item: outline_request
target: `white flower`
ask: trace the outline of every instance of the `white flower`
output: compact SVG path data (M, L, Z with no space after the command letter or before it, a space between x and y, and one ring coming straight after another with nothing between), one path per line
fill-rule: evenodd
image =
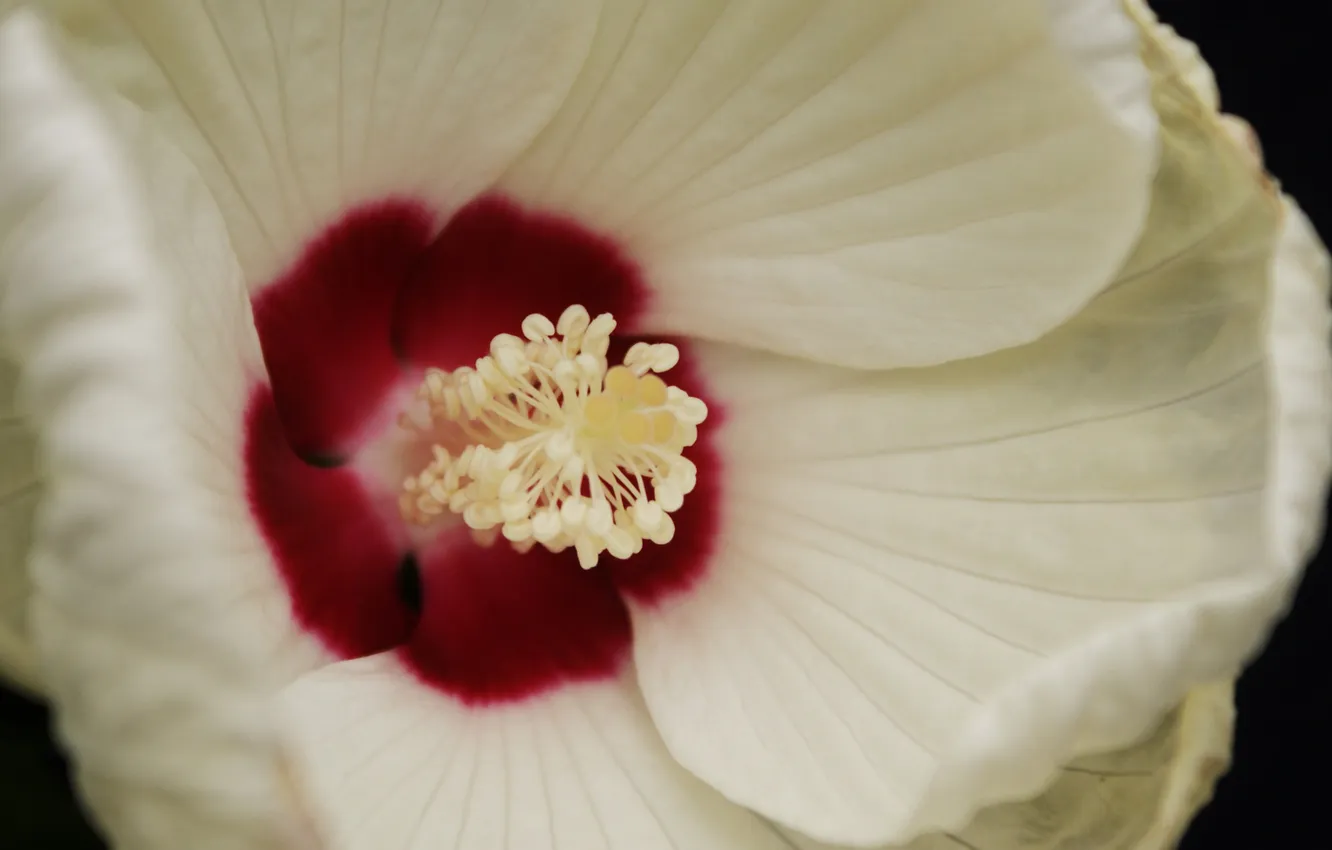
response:
M0 318L19 363L49 482L31 561L38 651L85 793L112 837L127 847L543 848L767 848L1000 846L1030 832L1031 806L980 808L1049 791L1068 830L1087 829L1078 772L1109 769L1070 760L1138 740L1195 685L1232 676L1279 611L1313 536L1327 464L1328 383L1320 249L1297 213L1285 215L1260 175L1149 38L1143 52L1157 82L1153 112L1133 30L1115 4L957 1L874 3L387 2L216 4L175 0L45 3L65 37L65 67L29 15L13 15L0 37ZM1181 744L1188 722L1173 720L1116 764L1144 757L1122 827L1143 842L1170 842L1214 745ZM620 484L622 520L599 497L591 469ZM607 373L633 338L676 348L630 349L635 374Z

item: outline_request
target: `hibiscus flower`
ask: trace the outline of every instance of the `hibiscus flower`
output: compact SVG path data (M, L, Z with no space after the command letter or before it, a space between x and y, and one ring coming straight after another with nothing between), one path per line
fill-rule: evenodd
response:
M1194 685L1231 677L1277 615L1311 541L1326 469L1327 369L1316 241L1177 67L1162 36L1143 40L1117 3L893 3L365 2L232 4L47 2L64 53L58 58L30 14L5 23L0 61L3 316L41 442L49 490L31 561L37 648L85 794L111 836L127 847L580 848L1000 847L1031 834L1041 807L1001 805L1043 792L1062 812L1038 842L1088 834L1088 782L1127 777L1125 840L1172 841L1179 797L1216 774L1216 689L1168 715Z

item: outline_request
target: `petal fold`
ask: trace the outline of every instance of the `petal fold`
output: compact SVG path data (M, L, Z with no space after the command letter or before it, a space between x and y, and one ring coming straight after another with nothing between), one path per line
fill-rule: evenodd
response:
M377 425L387 399L402 379L402 369L390 343L393 310L401 289L430 242L436 224L431 213L417 205L399 201L387 201L354 210L314 238L300 258L254 298L255 320L274 398L287 440L301 457L326 464L345 460Z
M1153 164L1151 146L1121 124L1055 44L1042 2L882 2L874 4L694 0L668 4L608 2L588 60L565 105L499 187L537 208L569 214L623 241L657 293L646 330L712 338L854 367L922 366L1029 342L1075 312L1108 282L1142 227Z
M1056 43L1082 74L1087 83L1126 130L1138 138L1154 158L1158 149L1159 122L1152 104L1150 75L1140 56L1139 25L1126 0L1046 0L1046 6Z
M37 429L48 486L32 557L34 633L62 739L75 756L77 784L113 844L149 850L260 848L274 850L307 846L309 838L284 768L270 696L290 643L290 623L266 553L246 514L239 460L242 404L259 359L243 285L222 221L191 168L121 103L96 101L60 63L34 14L17 12L0 26L0 323L20 366L26 409Z
M519 704L477 711L422 685L392 655L385 655L334 664L300 679L283 695L298 775L316 791L321 818L335 850L549 850L564 848L591 850L783 850L791 846L751 813L728 803L673 762L657 736L631 680L575 686Z
M1229 763L1234 720L1233 683L1223 682L1199 687L1149 735L1125 749L1079 759L1063 767L1056 781L1040 796L1024 802L1004 804L985 809L963 830L926 835L906 845L883 846L876 850L1061 850L1065 848L1121 848L1135 850L1174 850L1195 813L1210 799L1216 781ZM834 848L783 830L797 850L830 850Z
M727 466L725 524L707 583L666 605L631 604L641 685L664 739L680 761L731 798L806 834L835 843L903 842L929 830L958 829L983 805L1039 793L1060 764L1081 753L1123 745L1146 730L1194 684L1229 676L1263 640L1290 591L1315 532L1327 467L1326 305L1316 307L1318 250L1305 238L1302 251L1277 250L1280 210L1247 158L1178 78L1161 71L1156 94L1166 144L1152 214L1139 246L1115 284L1072 320L1032 345L931 369L862 374L720 346L699 348L700 367L729 411L720 439ZM1268 323L1271 299L1291 289L1292 274L1307 307L1297 324Z

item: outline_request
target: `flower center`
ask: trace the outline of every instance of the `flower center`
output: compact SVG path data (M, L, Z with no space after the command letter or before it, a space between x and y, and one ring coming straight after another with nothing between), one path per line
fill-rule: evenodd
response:
M405 479L398 506L405 520L426 526L449 512L461 516L479 542L492 543L499 532L521 552L539 544L556 553L573 545L583 568L595 567L602 551L623 560L641 551L645 540L662 545L672 540L675 528L671 515L694 488L698 470L680 452L697 440L697 426L708 416L705 403L659 378L680 360L675 345L638 343L629 349L620 365L609 366L606 355L616 322L609 312L591 318L586 308L576 304L564 310L557 323L540 314L528 315L522 324L523 337L503 333L493 338L489 355L455 371L427 370L414 407L402 415L400 425L427 440L456 433L455 451L434 440L431 460L421 472Z

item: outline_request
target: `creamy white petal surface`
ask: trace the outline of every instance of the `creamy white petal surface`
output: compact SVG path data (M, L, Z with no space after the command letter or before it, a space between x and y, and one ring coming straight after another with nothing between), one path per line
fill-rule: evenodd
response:
M657 329L724 340L854 366L916 365L963 357L1030 340L1065 318L1104 285L1140 228L1152 163L1150 147L1111 116L1050 39L1042 4L970 2L710 2L608 3L590 58L562 112L500 185L530 203L567 212L621 238L640 261L656 297L648 324Z
M983 0L859 4L803 1L643 3L625 0L591 3L446 2L358 0L331 16L322 3L223 4L215 2L55 0L89 70L163 118L216 191L251 282L263 281L336 208L387 193L421 193L446 212L490 184L564 101L554 119L499 186L623 238L658 291L655 325L849 364L879 366L940 362L1030 340L1071 314L1107 282L1141 226L1152 165L1149 147L1102 104L1053 42L1041 0L1015 0L1000 8Z
M311 5L271 4L260 6L181 4L103 4L93 7L65 1L54 3L93 52L99 79L119 83L127 93L163 113L213 177L255 281L263 279L271 241L291 231L298 237L338 203L350 203L381 190L420 190L443 197L445 210L494 173L486 164L529 137L547 91L515 85L504 75L482 80L478 72L493 52L505 55L504 74L523 74L536 62L546 83L559 79L544 63L572 64L579 38L543 39L542 47L569 51L558 55L523 50L523 30L505 45L496 41L508 10L503 4L357 3L341 6L338 21ZM1049 3L1056 41L1127 129L1154 144L1155 119L1145 96L1146 75L1134 48L1135 34L1117 0ZM0 469L16 478L0 491L10 502L0 518L0 562L8 565L0 592L0 660L30 687L35 683L19 615L28 587L21 574L35 493L28 470ZM4 424L5 457L26 467L27 451L10 443L23 440L17 424ZM430 62L442 66L451 54L458 85L439 87ZM486 150L459 157L459 145L471 150L468 131L486 136ZM202 50L163 43L168 36L204 38ZM515 136L504 136L490 125L500 110ZM140 42L150 56L113 43L116 37ZM551 21L530 15L526 23L545 32ZM416 173L399 173L400 163L412 163ZM515 101L532 106L532 111L515 109ZM268 53L259 42L275 39ZM483 99L469 88L486 88ZM171 71L175 85L160 76Z
M1143 242L1124 276L1083 315L1034 345L980 360L880 377L806 364L762 374L737 363L791 362L714 345L707 366L730 410L735 556L696 597L658 612L636 611L647 695L676 756L740 803L761 779L759 810L823 836L878 842L934 822L963 822L984 800L1033 792L1071 753L1121 742L1145 729L1191 679L1232 664L1264 619L1247 591L1269 584L1274 607L1313 537L1327 463L1325 257L1292 213L1272 290L1262 285L1268 254L1255 235L1275 210L1229 196L1239 164L1213 149L1213 135L1176 129L1189 157L1166 161L1170 185L1227 176L1204 200L1184 192L1165 205L1170 227ZM15 21L0 36L0 328L16 343L54 482L36 566L40 643L85 792L116 839L137 850L303 847L272 689L314 660L307 644L293 637L285 600L243 508L236 454L245 386L260 374L240 270L226 241L235 198L218 213L187 162L121 103L114 131L36 41L30 20ZM673 840L684 850L769 848L749 818L670 764L624 690L561 693L549 713L510 713L503 722L429 712L431 742L481 730L464 741L583 729L567 763L485 764L484 799L539 799L535 777L587 776L587 794L566 782L554 793L571 835L630 850ZM425 750L387 745L383 773L354 773L345 785L320 765L355 757L331 744L296 751L318 797L312 811L339 835L357 836L345 814L396 788L431 804L425 785L363 786ZM395 676L356 694L422 713L440 699ZM373 763L378 735L413 735L418 727L371 719L343 736ZM287 708L325 687L340 692L354 666L327 668L294 687ZM1233 583L1243 604L1195 621L1208 582ZM1080 656L1085 638L1100 656L1063 679L1041 678ZM296 732L312 732L347 706L320 703ZM545 837L531 821L509 820L519 850ZM457 797L426 808L457 830ZM474 823L456 834L479 849L494 837ZM1038 725L1047 751L1007 737ZM1198 634L1217 636L1209 657L1193 651ZM415 840L396 822L377 835ZM914 747L911 734L937 747L933 757ZM1134 633L1151 645L1130 657Z
M1049 2L1048 6L1057 45L1070 58L1127 129L1141 136L1142 144L1155 145L1155 116L1145 95L1147 75L1136 54L1136 34L1117 0L1086 0L1082 2ZM31 688L35 683L23 629L18 616L28 589L20 574L35 490L29 489L14 497L17 503L5 511L5 556L10 569L0 600L0 659L6 659L12 676L19 677ZM385 140L370 146L370 134L382 125L385 114L396 115L408 87L381 82L405 71L400 68L402 51L390 45L388 69L384 69L384 46L379 45L375 68L380 80L369 95L376 100L370 107L359 101L355 84L350 94L344 89L336 94L353 102L350 110L338 110L345 128L364 119L369 124L361 129L367 155ZM306 173L317 166L331 169L335 132L319 133L309 120L314 101L306 97L296 112L299 120L293 125L286 121L279 135L288 133L322 149L292 161ZM407 26L413 17L435 8L385 4L382 21L384 38L419 37L419 28ZM332 43L306 32L296 43L306 47L319 46L312 56L284 64L299 72L295 77L315 73L308 69L339 61L328 53ZM347 178L356 188L347 198L370 191L377 180L400 186L375 170L386 167L382 162L368 160L357 163ZM335 181L307 173L296 175L300 184L298 193L303 193L307 182L316 193L325 192L320 204L326 204ZM116 25L105 22L91 27L85 15L75 28L97 43L103 43L109 33L117 32ZM349 15L339 26L354 34L371 16L356 7L348 7ZM457 46L458 31L436 18L434 24L442 30L444 41L437 52L442 54ZM304 30L295 10L265 18L288 21L288 29L281 31L293 37ZM342 57L352 78L364 77L365 58L358 53ZM277 191L271 180L255 182L254 191ZM222 28L228 33L243 34L246 29L229 25ZM12 424L4 438L21 440ZM18 460L26 454L16 449L5 456ZM284 77L275 64L282 85L297 85ZM316 91L326 98L332 90L326 85ZM475 10L463 9L455 14L470 15ZM476 18L476 27L487 25L484 19ZM464 47L463 54L476 53L476 49ZM237 55L248 56L253 52L240 49ZM337 143L346 160L346 145ZM474 178L479 170L471 169L467 179ZM235 15L239 9L226 9L224 13ZM215 148L205 158L220 155ZM470 60L460 56L458 67ZM154 18L154 28L163 24ZM123 19L132 24L133 15ZM456 12L444 10L445 17ZM424 169L419 179L427 179ZM381 103L390 101L387 110ZM278 162L276 169L287 167Z
M238 271L215 207L183 161L130 120L116 128L57 63L33 16L19 13L0 29L0 256L0 321L21 362L27 407L41 436L42 461L51 476L31 565L36 589L33 621L46 684L59 707L59 734L76 755L78 783L114 842L138 850L307 847L293 814L292 793L283 769L270 686L283 665L274 662L272 638L288 625L285 613L254 603L271 571L245 517L236 460L240 402L256 351Z
M583 686L523 705L475 712L421 685L389 655L336 664L303 677L285 693L286 717L300 774L315 791L333 850L455 848L538 850L549 847L720 850L835 850L788 830L767 827L682 771L665 752L630 682ZM933 834L912 842L906 850L1050 850L1080 841L1122 850L1164 850L1173 844L1227 762L1233 712L1229 685L1201 687L1147 739L1122 751L1080 759L1064 768L1055 784L1035 801L992 807L956 834Z
M755 815L731 804L675 763L662 745L630 676L624 681L575 686L516 705L472 709L422 685L391 656L383 655L334 664L299 679L285 693L286 716L300 775L316 792L321 815L335 850L549 850L783 850L791 845Z
M1163 87L1162 197L1123 276L1082 314L1034 345L940 368L857 374L718 346L699 353L720 397L729 401L723 438L728 498L718 552L706 585L677 602L635 611L636 656L647 701L673 754L729 797L816 837L836 842L901 841L930 828L956 828L983 802L1037 793L1058 764L1079 752L1124 744L1197 682L1229 675L1266 634L1312 541L1326 469L1327 386L1304 378L1290 403L1274 385L1326 367L1325 307L1305 309L1302 327L1265 324L1271 293L1311 286L1311 275L1270 274L1279 209L1223 130L1179 105L1193 96L1177 85ZM1285 461L1271 462L1272 445L1289 445ZM1302 439L1285 411L1298 406ZM1284 348L1303 353L1288 365L1277 353Z
M147 109L194 161L215 193L250 285L264 284L317 230L350 205L400 193L423 196L446 214L485 188L540 129L564 97L585 54L595 17L589 0L347 0L332 7L324 0L236 3L229 0L47 0L71 37L84 69Z

